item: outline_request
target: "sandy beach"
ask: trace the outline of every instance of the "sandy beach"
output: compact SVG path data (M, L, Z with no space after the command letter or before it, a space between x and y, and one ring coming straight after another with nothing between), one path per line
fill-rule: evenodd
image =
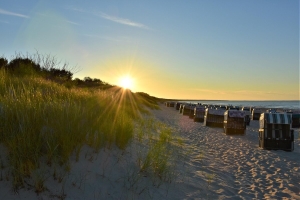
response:
M152 110L153 117L158 120L170 126L176 135L180 136L183 140L183 145L174 159L176 165L173 170L173 178L169 181L164 181L139 173L137 165L138 149L145 148L135 140L124 150L120 150L114 147L102 149L98 152L86 146L82 150L77 162L75 156L70 159L70 166L63 166L70 169L65 172L54 166L43 166L33 175L46 174L43 178L45 187L44 191L38 194L30 185L35 184L28 181L28 186L17 191L12 190L12 180L8 174L8 159L4 147L0 146L2 162L0 188L0 199L300 199L300 148L299 129L295 129L295 147L293 153L280 150L263 150L258 147L258 121L251 121L244 136L226 136L222 128L212 128L204 126L203 123L195 122L187 116L184 116L174 109L160 104L161 110Z
M188 172L187 176L191 182L187 182L180 187L184 191L186 196L181 197L195 199L199 198L220 199L261 199L265 198L276 199L300 199L300 174L299 170L300 164L299 158L300 156L299 146L300 148L299 133L299 128L295 133L295 149L293 152L261 150L258 146L258 121L251 121L250 126L247 126L246 134L242 136L228 136L224 134L222 128L214 128L206 127L201 123L196 123L187 117L179 114L172 108L162 108L163 112L159 111L154 112L159 119L171 125L181 134L186 138L186 141L193 149L189 159L185 161ZM207 185L209 175L213 176L211 183Z

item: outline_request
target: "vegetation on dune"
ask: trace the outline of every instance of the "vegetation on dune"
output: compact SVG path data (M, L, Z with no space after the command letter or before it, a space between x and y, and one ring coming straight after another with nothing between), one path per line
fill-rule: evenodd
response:
M143 148L137 150L139 155L138 162L140 168L140 172L153 175L161 180L171 182L174 177L174 169L176 161L174 160L178 150L177 146L182 146L183 143L181 138L174 136L173 133L172 128L163 123L152 118L148 118L139 119L139 128L137 132L137 136L138 140L141 144L145 144L148 148L146 152L143 152Z
M70 155L75 153L77 160L83 145L89 145L97 150L114 145L121 149L125 149L134 136L135 122L140 122L142 114L148 112L147 108L158 109L157 99L145 93L135 93L104 82L99 79L92 79L88 77L83 80L77 79L72 79L73 73L68 71L65 64L60 68L56 68L59 62L48 56L43 57L39 54L33 57L19 56L9 62L4 58L0 58L0 143L8 149L10 170L13 180L14 190L24 186L26 178L31 177L34 170L38 169L42 162L46 162L50 166L54 164L67 165ZM142 172L151 168L159 170L150 157L159 156L157 152L162 146L158 142L151 148L148 156L141 167ZM167 141L169 132L165 131L160 141ZM165 162L165 158L159 157L158 161ZM44 188L39 183L39 188Z

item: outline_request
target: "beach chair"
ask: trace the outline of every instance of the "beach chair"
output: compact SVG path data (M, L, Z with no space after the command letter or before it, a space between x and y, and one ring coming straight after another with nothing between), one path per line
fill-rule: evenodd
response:
M233 134L245 134L246 128L245 119L246 115L244 111L234 110L229 110L224 113L224 131L226 135Z
M194 122L204 122L204 119L206 106L196 106L194 109Z
M292 128L300 128L300 110L293 110L292 113Z
M174 107L175 106L175 102L170 102L170 107Z
M265 108L253 108L252 111L252 117L251 115L252 120L259 120L261 114L267 111L267 109Z
M182 113L183 109L183 108L186 103L181 103L179 107L179 113Z
M176 102L170 101L169 101L167 106L170 107L174 107L175 103Z
M251 107L244 107L243 106L242 111L244 111L245 115L245 124L249 126L250 125L251 117L252 119L251 114L252 116L251 111L252 111Z
M262 113L259 120L259 147L264 148L262 149L293 151L294 149L294 130L291 129L292 117L292 115L287 113Z
M174 106L175 109L178 110L179 110L181 102L180 104L180 102L176 102Z
M216 109L220 109L227 110L227 106L223 105L220 105L219 108Z
M218 127L223 128L224 118L224 113L227 111L222 109L218 110L210 108L206 108L205 112L204 121L204 125L207 126L214 127Z
M170 101L166 101L168 102L165 102L165 106L170 107L174 107L174 102Z
M193 118L194 114L194 108L197 106L194 104L187 104L183 106L182 114L184 115L188 115L190 117L188 118Z
M239 107L237 106L229 106L228 105L227 110L239 110Z

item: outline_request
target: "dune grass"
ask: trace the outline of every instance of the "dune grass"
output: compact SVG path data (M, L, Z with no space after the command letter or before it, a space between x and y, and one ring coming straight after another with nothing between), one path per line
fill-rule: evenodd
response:
M145 106L152 108L157 108L157 104L152 100L147 99L144 95L135 94L117 87L107 90L91 89L81 89L74 87L66 87L57 83L46 80L36 75L32 72L19 75L7 73L4 69L0 69L0 143L3 143L8 150L9 164L9 170L13 178L13 186L16 190L24 186L24 179L32 176L32 172L40 167L41 163L45 160L49 166L54 164L65 165L68 161L71 154L75 152L77 160L83 145L87 144L96 149L115 145L121 149L124 149L132 138L134 130L134 121L140 118L140 114L148 112ZM36 183L36 190L43 191L42 178L41 181Z
M140 172L148 174L153 177L158 177L161 181L165 181L170 182L175 178L174 169L176 165L176 156L178 155L178 151L182 150L183 143L182 139L175 134L171 127L161 122L150 117L145 117L140 119L138 123L138 129L136 132L136 139L145 146L140 149L136 149L139 151L138 164L140 168Z

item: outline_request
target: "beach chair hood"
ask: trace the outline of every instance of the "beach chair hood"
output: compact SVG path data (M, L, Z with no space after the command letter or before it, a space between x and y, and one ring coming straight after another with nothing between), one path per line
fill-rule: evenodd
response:
M223 114L227 111L225 110L220 109L222 110L209 109L208 107L207 112L208 114L217 115L225 115Z
M205 111L206 107L204 106L196 106L194 109L194 110L199 111Z
M246 114L244 111L232 110L228 110L227 113L228 111L228 116L231 118L245 118Z
M291 114L283 113L262 113L260 117L260 128L264 128L265 123L268 124L291 124L292 122L292 116Z

